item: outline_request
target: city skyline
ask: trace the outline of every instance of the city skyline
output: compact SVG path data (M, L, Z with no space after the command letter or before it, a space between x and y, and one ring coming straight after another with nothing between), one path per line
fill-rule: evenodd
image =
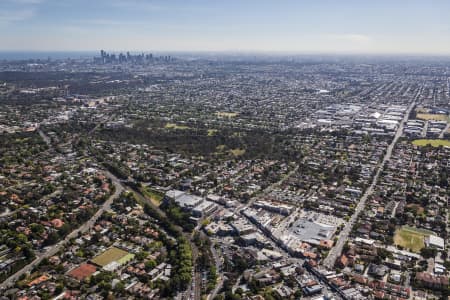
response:
M265 300L296 299L357 300L450 299L450 33L450 0L31 0L0 0L0 300L89 299Z
M206 1L202 0L184 1L145 1L141 0L125 1L116 0L102 1L6 0L0 4L0 51L93 51L99 49L129 51L225 51L248 52L276 52L332 54L415 54L450 55L450 22L444 14L450 10L450 3L443 1L378 1L374 3L367 1L341 1L337 3L330 1L285 1L279 2L267 0L259 1Z

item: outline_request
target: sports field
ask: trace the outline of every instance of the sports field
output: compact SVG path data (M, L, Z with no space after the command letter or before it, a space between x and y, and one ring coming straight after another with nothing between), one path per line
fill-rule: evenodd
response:
M233 118L238 116L240 114L236 112L218 112L215 114L219 117Z
M433 139L417 139L419 140L414 140L412 143L417 146L423 146L430 145L434 147L445 146L450 147L450 142L449 140Z
M423 113L419 113L415 116L419 119L426 120L430 120L447 121L447 122L449 121L449 117L447 115L441 114L433 114Z
M114 261L118 261L125 257L129 254L128 252L118 248L114 247L112 247L101 254L92 259L92 263L102 267L105 266Z
M132 260L135 256L134 254L130 253L121 258L117 260L117 264L118 263L121 265L123 265Z
M394 244L401 246L405 249L414 252L418 253L421 249L425 247L424 241L424 237L428 236L435 233L430 231L419 229L407 226L403 226L402 228L397 229L394 235Z

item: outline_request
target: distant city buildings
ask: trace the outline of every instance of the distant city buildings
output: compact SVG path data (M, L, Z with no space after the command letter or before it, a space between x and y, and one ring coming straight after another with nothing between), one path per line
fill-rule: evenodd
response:
M146 54L143 53L139 54L131 54L128 52L125 54L121 53L117 54L113 53L108 53L101 49L100 53L100 57L94 57L94 63L99 64L126 64L124 63L133 64L144 64L155 61L169 62L174 61L174 58L170 56L161 56L155 57L152 53Z

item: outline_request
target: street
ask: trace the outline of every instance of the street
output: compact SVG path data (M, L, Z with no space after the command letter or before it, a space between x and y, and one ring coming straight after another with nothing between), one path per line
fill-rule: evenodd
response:
M59 251L73 238L77 237L79 233L84 233L90 229L95 223L100 216L106 211L110 209L111 205L115 199L119 197L123 190L123 187L119 183L116 177L109 173L110 172L105 172L105 175L110 178L115 187L115 193L108 198L94 215L86 222L77 229L68 234L65 239L61 241L56 244L49 247L45 252L37 254L36 258L29 264L24 267L20 270L9 277L4 281L0 285L0 290L3 290L12 286L17 281L19 277L30 272L36 266L45 258L48 258L54 255Z
M410 113L414 106L415 106L416 100L420 93L416 97L416 98L409 106L405 113L404 117L400 123L395 135L392 141L388 147L382 161L378 166L374 177L369 187L368 187L357 205L354 213L341 232L338 240L336 244L330 251L328 255L322 264L327 268L332 269L338 257L342 252L344 246L348 239L350 233L358 217L361 212L365 207L366 202L368 198L372 194L377 183L379 177L384 168L387 161L389 161L396 143L401 136L403 132L404 125L408 119Z
M211 245L211 252L214 258L217 273L218 279L217 277L217 282L215 287L208 296L207 299L212 300L217 294L222 287L223 283L223 274L221 270L222 263L221 260L213 243Z

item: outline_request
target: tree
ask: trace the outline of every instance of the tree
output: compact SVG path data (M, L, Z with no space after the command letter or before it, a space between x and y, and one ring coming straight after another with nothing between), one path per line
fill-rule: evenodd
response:
M60 238L57 232L55 231L53 231L49 233L47 238L44 243L46 245L52 245L56 243Z
M65 236L71 231L71 227L68 223L64 223L59 229L59 233L61 236Z
M231 291L227 291L225 294L225 300L241 300L242 298L241 296L237 294L233 294Z
M118 281L120 282L117 282L114 288L114 290L115 292L120 294L123 293L124 289L125 291L125 286L123 282L122 281Z
M145 269L148 271L152 269L156 266L156 262L153 260L149 260L145 262Z
M420 250L421 255L425 258L431 258L436 256L437 254L437 249L433 248L425 247Z

